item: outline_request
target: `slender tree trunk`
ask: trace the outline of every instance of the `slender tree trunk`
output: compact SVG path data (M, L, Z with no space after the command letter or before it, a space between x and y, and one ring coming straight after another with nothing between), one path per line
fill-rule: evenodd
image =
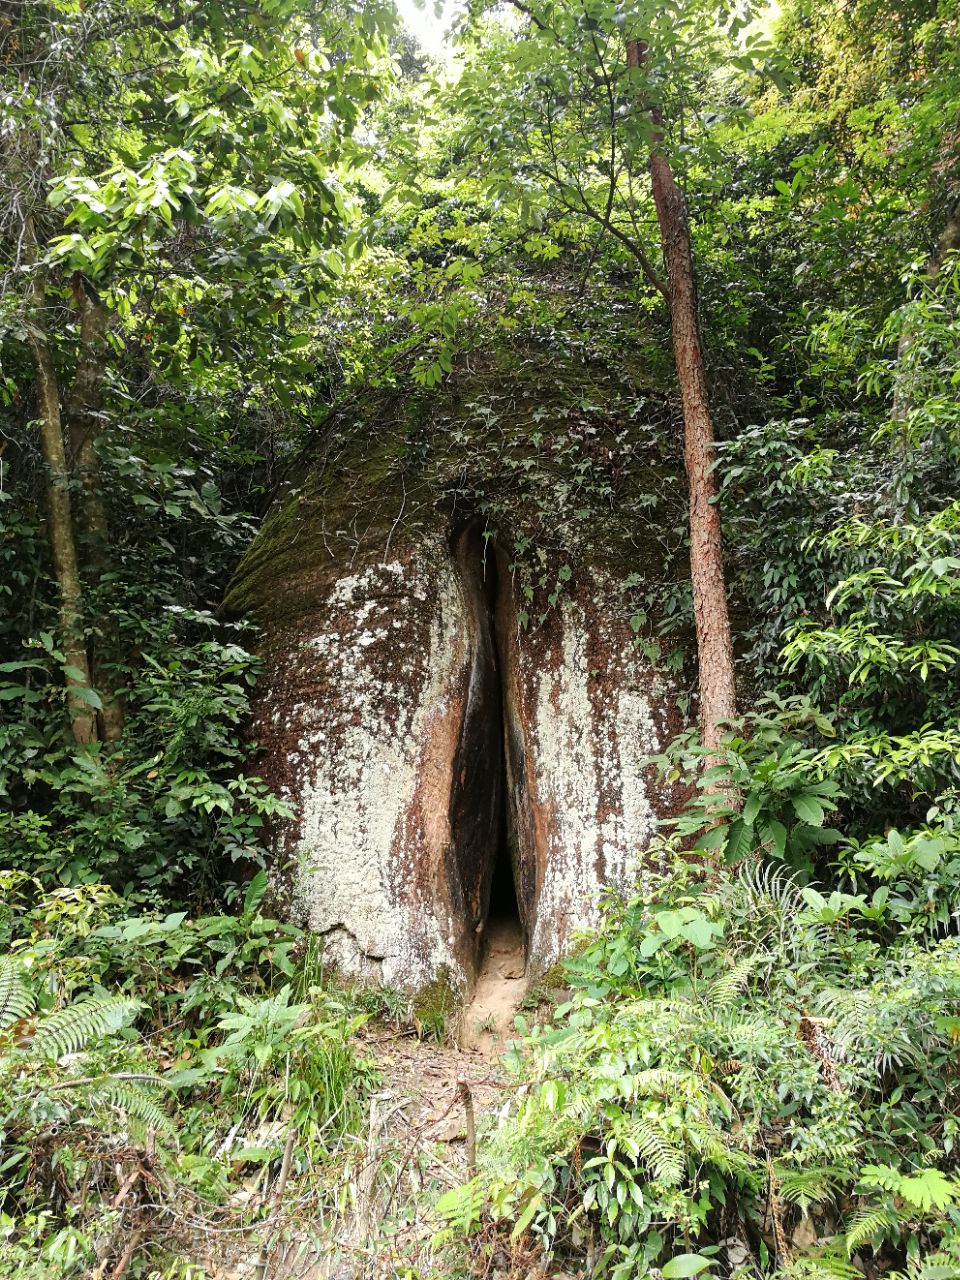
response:
M107 312L98 298L89 295L78 275L73 282L73 293L80 324L80 351L74 380L66 406L73 471L80 484L80 522L84 544L84 566L88 579L99 583L110 568L108 519L96 442L101 429L101 410L106 349ZM106 659L119 651L119 639L113 617L102 610L99 631L100 643L93 646L92 658L93 674L103 703L99 714L101 735L105 741L114 742L121 738L125 712L122 693Z
M894 379L892 407L892 419L901 429L898 439L901 454L907 451L906 427L909 415L913 407L914 395L914 379L906 361L915 338L913 327L909 322L904 325L898 344L897 357L898 369ZM928 263L925 278L928 284L933 285L938 280L946 254L960 248L960 205L950 214L935 251Z
M675 181L662 145L660 109L652 108L654 129L649 161L653 193L667 269L673 351L682 403L684 426L684 455L688 484L691 576L698 656L701 737L706 748L716 748L723 735L722 723L736 715L734 662L722 556L721 529L714 466L714 435L701 344L695 276L685 197ZM647 48L641 41L627 41L627 65L638 68L647 60Z
M93 707L84 699L82 691L91 692L91 681L84 637L81 603L82 598L57 377L44 322L45 291L43 273L37 266L37 243L32 221L29 217L25 225L25 242L33 270L29 291L26 324L36 377L41 447L47 473L47 505L50 549L60 598L60 625L65 663L65 677L73 737L78 744L88 744L96 739L96 719Z

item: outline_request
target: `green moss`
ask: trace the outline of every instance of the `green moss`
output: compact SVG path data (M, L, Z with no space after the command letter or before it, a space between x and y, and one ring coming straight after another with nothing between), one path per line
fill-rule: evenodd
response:
M583 563L608 569L618 581L637 571L647 578L676 552L668 543L677 519L663 498L677 492L671 420L662 388L624 380L624 373L535 348L519 349L482 360L438 389L410 394L380 389L362 394L325 423L325 449L271 514L238 569L224 604L228 614L251 612L262 621L291 618L317 604L346 561L356 573L421 524L436 523L437 510L454 520L485 514L503 546L545 601L555 591L562 566Z
M561 990L567 988L569 977L565 959L560 959L541 975L538 986L544 990Z
M413 1002L414 1021L420 1038L439 1042L444 1039L448 1019L457 1007L457 1001L451 982L450 970L444 965L435 980L428 986L417 993Z

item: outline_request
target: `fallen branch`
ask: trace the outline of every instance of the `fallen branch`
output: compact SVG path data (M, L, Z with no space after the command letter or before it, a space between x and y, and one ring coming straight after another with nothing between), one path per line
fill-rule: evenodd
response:
M470 1178L475 1177L477 1172L476 1157L476 1138L475 1115L473 1100L469 1085L465 1077L461 1076L458 1080L457 1095L464 1107L466 1132L466 1153L468 1173Z
M279 1175L272 1194L268 1224L271 1228L285 1190L291 1166L296 1130L291 1126L286 1139ZM254 1280L265 1280L273 1232L269 1230L264 1233L254 1271Z
M132 1260L144 1234L143 1226L137 1226L132 1233L130 1239L111 1276L111 1280L120 1280Z

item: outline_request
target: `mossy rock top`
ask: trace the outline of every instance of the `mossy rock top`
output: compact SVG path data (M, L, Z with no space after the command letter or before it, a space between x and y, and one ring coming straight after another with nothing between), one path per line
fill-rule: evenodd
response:
M296 614L319 599L345 559L368 555L446 514L452 531L469 519L483 518L513 552L518 569L535 590L550 592L557 569L567 562L601 565L620 579L639 571L646 581L675 551L683 520L679 440L673 431L667 389L655 380L643 385L622 371L561 356L554 349L535 347L478 358L437 389L408 392L380 388L358 392L327 419L323 439L297 481L273 509L234 577L224 605L229 613L250 612L261 621Z

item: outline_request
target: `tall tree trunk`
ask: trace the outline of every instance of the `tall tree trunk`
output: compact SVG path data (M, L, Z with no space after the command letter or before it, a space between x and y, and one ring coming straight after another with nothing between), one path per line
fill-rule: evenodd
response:
M902 330L898 344L897 357L898 368L894 378L892 406L892 420L902 429L898 436L901 455L907 451L906 429L914 398L914 380L906 361L915 338L913 327L908 321ZM925 281L932 286L938 279L947 254L960 248L960 205L950 213L936 248L927 265Z
M29 260L33 268L27 301L26 327L36 376L41 448L47 472L46 489L49 541L60 601L59 609L68 703L74 740L80 745L96 740L96 719L94 709L83 695L92 693L90 674L84 636L81 602L82 598L57 376L44 322L45 285L43 271L37 264L37 244L32 219L27 217L24 238Z
M107 313L99 299L89 294L78 274L73 281L73 293L80 324L80 348L75 376L66 406L73 471L80 484L80 522L84 545L84 566L88 579L99 583L110 568L108 519L96 442L101 429L101 411L106 350ZM102 738L109 743L121 738L125 712L122 693L110 668L109 657L118 653L119 639L112 615L101 610L100 643L94 643L92 654L93 673L102 702L99 718Z
M688 484L691 576L698 656L701 737L706 748L716 748L723 735L722 723L736 715L734 662L722 556L721 527L714 473L714 437L699 329L696 284L685 197L676 183L662 145L660 109L652 107L653 130L649 160L653 194L667 269L673 351L681 397L684 423L684 455ZM638 69L648 58L647 46L640 41L627 41L627 65Z

